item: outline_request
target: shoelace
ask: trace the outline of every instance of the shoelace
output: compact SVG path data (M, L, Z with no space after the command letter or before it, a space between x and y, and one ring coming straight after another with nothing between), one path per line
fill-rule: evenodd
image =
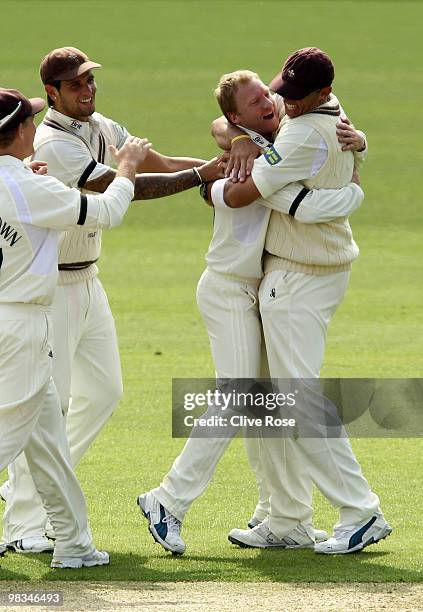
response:
M170 514L168 514L163 518L163 522L168 524L168 531L171 532L177 533L179 535L181 528L181 521L180 521L174 516Z

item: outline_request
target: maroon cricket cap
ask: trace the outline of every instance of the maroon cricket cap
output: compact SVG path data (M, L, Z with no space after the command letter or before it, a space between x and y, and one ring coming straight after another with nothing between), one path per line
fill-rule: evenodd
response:
M101 65L90 60L87 55L78 49L73 47L61 47L53 50L45 56L40 65L40 76L43 83L46 84L56 81L67 80L71 80L93 68L101 68Z
M22 93L17 90L0 88L0 131L7 131L16 127L27 118L40 112L46 105L45 101L41 98L35 98L27 99Z
M276 76L269 85L270 89L281 95L284 98L295 100L301 99L313 92L331 85L334 78L334 66L331 60L327 54L318 48L314 47L307 47L299 50L289 56L284 65L281 73Z

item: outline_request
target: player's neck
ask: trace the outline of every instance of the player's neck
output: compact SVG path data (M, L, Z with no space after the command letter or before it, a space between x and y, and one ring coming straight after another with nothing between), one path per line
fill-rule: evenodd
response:
M23 148L19 146L14 143L8 147L4 148L0 148L0 156L11 156L16 158L22 161L28 156L28 153L22 149Z

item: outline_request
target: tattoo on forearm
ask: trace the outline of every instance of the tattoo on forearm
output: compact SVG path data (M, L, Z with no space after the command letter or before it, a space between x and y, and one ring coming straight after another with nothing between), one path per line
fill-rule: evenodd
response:
M134 200L143 200L163 197L175 194L198 185L198 180L192 169L172 173L144 174L136 175Z
M192 169L171 173L145 173L136 175L134 200L143 200L164 197L178 193L198 185L198 179ZM110 170L99 177L88 182L84 185L84 189L98 193L104 193L110 184L116 176L115 170Z
M84 189L98 193L104 193L109 185L113 181L116 176L116 172L111 169L99 177L87 182L83 187Z

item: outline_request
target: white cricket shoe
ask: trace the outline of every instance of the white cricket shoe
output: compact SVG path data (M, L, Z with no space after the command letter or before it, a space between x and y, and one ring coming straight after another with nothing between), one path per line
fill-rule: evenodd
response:
M253 515L249 520L247 524L247 526L251 529L252 529L260 524L262 521Z
M243 530L239 529L232 529L228 535L229 541L243 548L266 548L277 547L289 549L314 548L314 543L304 528L300 524L296 527L286 536L280 539L269 530L267 519L252 529Z
M149 530L155 541L161 545L165 549L172 552L175 555L182 555L186 549L186 545L180 535L182 524L177 518L167 511L165 507L157 500L150 491L141 495L136 499L142 513L148 521L149 526Z
M7 551L7 547L4 543L0 542L0 557L4 556L4 555Z
M21 554L36 553L52 552L54 549L54 543L45 536L38 535L24 538L14 541L8 543L7 548Z
M9 493L10 487L9 481L7 479L0 487L0 499L5 502L6 502L7 498Z
M53 557L50 566L51 568L60 569L67 569L65 568L78 569L84 567L90 567L108 565L110 562L109 553L102 551L95 550L84 557Z
M314 529L315 538L315 542L317 543L322 542L328 539L328 533L324 530ZM252 529L257 526L262 522L257 518L254 516L252 516L247 524L250 529Z
M329 535L325 530L314 529L315 542L318 543L322 542L327 540Z
M381 513L375 513L372 517L361 524L335 530L333 536L324 542L315 545L315 553L332 554L346 554L359 551L368 546L376 543L390 535L393 530L386 521Z

